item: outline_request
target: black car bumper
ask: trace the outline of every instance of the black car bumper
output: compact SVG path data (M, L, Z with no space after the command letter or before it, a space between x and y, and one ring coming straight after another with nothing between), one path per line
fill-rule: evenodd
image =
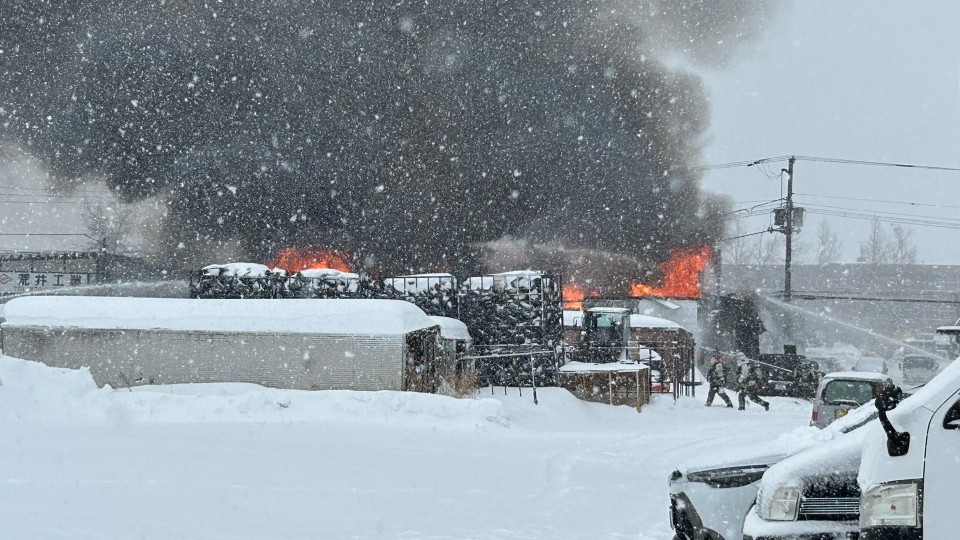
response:
M856 531L851 533L824 533L782 536L759 536L755 537L748 535L744 535L743 540L863 540Z
M922 540L923 536L921 528L911 527L874 527L863 530L861 535L860 540Z

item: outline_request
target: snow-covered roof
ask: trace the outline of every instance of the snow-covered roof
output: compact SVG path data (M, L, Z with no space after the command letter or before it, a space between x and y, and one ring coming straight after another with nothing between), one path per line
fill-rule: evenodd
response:
M265 277L270 271L269 267L260 263L239 262L235 263L221 264L214 264L203 267L202 271L203 275L216 276L255 277Z
M440 326L441 337L447 339L470 341L472 340L467 327L462 321L454 318L438 316L430 316L430 318Z
M323 278L345 280L355 280L359 279L359 275L355 273L345 272L334 269L324 268L312 268L308 269L304 269L298 272L299 275L306 278Z
M588 309L587 312L606 313L627 313L631 310L629 308L615 307L594 307Z
M439 325L414 304L398 300L280 299L242 299L218 300L111 297L47 296L14 298L5 305L6 326L33 326L102 329L158 329L188 331L230 332L386 335L399 335Z
M878 382L887 380L889 377L881 373L876 372L856 371L845 371L841 372L835 372L827 374L823 377L823 380L834 379L843 379L862 380Z
M603 372L633 372L649 370L649 366L644 362L632 363L611 362L607 363L590 363L573 361L561 366L560 371L566 373L580 373Z
M937 328L936 331L939 334L960 334L960 326L954 325L947 326L942 326Z
M630 324L631 328L659 328L682 329L683 327L672 321L658 317L648 315L636 314L632 314L630 317Z

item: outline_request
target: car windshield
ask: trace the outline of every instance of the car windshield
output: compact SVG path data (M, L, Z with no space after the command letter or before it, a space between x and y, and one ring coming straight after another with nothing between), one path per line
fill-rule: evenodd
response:
M869 381L859 380L835 380L829 382L824 389L822 395L823 401L828 404L833 404L855 402L860 405L868 402L874 398L874 383Z

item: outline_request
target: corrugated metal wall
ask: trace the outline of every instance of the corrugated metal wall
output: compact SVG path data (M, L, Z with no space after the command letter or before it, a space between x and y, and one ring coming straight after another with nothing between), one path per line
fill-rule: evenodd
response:
M366 336L344 335L220 333L153 330L123 330L23 327L4 325L4 353L14 357L41 362L49 366L70 368L89 367L96 383L117 388L146 384L169 384L219 382L244 382L279 388L302 389L403 390L404 349L402 336Z

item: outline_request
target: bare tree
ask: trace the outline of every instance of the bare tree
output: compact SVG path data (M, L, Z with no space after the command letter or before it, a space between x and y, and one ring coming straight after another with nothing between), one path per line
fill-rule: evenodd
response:
M898 224L893 224L892 229L892 241L893 245L892 258L892 262L899 265L912 264L916 263L917 253L916 247L913 244L912 238L913 230Z
M762 236L755 246L754 257L755 263L759 265L768 265L783 264L785 249L783 236L779 234L775 234L770 236Z
M750 241L756 241L751 237L741 237L745 234L745 230L740 220L735 220L734 225L729 229L728 236L732 238L724 242L722 254L725 264L734 265L747 265L754 262L753 255L753 247Z
M88 249L102 250L113 253L124 251L126 247L126 243L132 228L132 212L130 208L119 203L106 204L102 203L88 204L84 207L83 214L87 235L90 239L88 243Z
M872 264L888 264L892 262L895 247L894 242L879 220L874 220L871 224L871 228L866 239L860 245L860 252L859 261Z
M818 225L816 236L816 250L814 254L814 263L818 266L822 266L828 263L835 262L840 258L842 251L842 242L839 236L832 228L826 220L821 220Z

